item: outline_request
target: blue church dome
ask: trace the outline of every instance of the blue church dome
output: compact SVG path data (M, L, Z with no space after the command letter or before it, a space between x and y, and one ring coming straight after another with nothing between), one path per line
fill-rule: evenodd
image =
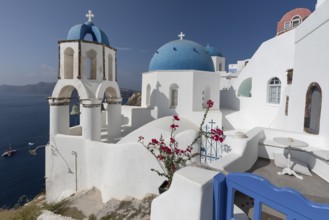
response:
M216 49L218 48L212 47L208 45L209 46L205 47L205 49L210 56L216 56L223 57L222 53L218 50Z
M184 40L175 40L168 43L159 48L155 53L152 58L149 65L149 71L162 70L193 70L210 71L214 71L214 66L211 58L208 54L204 47L197 43L189 40Z
M108 39L108 38L104 32L92 23L93 22L88 21L87 23L81 24L76 25L71 28L68 33L67 40L84 40L84 39L87 34L91 34L93 41L94 42L101 43L109 46L110 45Z

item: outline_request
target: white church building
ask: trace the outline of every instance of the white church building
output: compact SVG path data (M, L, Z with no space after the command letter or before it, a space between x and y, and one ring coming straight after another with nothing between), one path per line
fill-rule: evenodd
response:
M284 148L272 140L276 137L291 137L307 142L309 147L293 156L307 164L308 168L325 180L329 182L329 114L329 86L327 85L329 65L329 0L318 0L315 11L299 8L286 13L277 24L277 35L262 43L251 58L229 65L229 70L225 71L225 59L219 51L209 45L205 47L193 41L187 39L183 33L179 33L179 39L168 42L156 50L150 62L148 71L142 74L142 106L123 106L117 79L116 58L116 49L111 46L105 33L93 24L91 11L87 14L88 22L74 26L70 29L66 40L59 41L58 80L51 97L48 98L50 107L50 143L46 148L46 196L48 202L55 202L67 197L76 192L94 187L101 191L103 203L112 198L122 199L128 196L142 198L147 193L158 194L157 189L164 179L149 170L160 166L144 146L137 142L140 135L144 136L146 140L162 135L167 139L170 135L171 116L179 115L181 119L176 138L182 147L188 146L197 134L208 99L214 100L214 106L206 117L226 132L225 143L231 146L232 151L208 165L214 168L229 171L244 172L251 168L259 156L273 159L273 153L283 154ZM151 219L211 219L212 207L212 178L218 172L192 167L185 167L176 172L170 189L156 198L152 204ZM80 121L78 125L70 126L69 119L72 94L74 90L78 93L79 117ZM196 146L193 151L199 152L200 148ZM91 40L86 40L86 36L91 36Z

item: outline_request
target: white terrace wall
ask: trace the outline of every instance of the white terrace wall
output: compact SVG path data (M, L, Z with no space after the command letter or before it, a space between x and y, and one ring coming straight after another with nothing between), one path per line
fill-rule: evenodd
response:
M47 202L55 202L69 196L77 190L80 191L88 188L94 186L102 192L103 203L112 198L122 199L127 196L132 196L136 198L143 198L146 193L152 193L157 194L157 188L162 183L163 179L153 172L150 171L151 168L160 169L156 160L140 143L110 144L99 142L85 140L81 137L61 135L56 135L50 143L55 147L47 147L46 152L46 180ZM77 160L75 163L75 155L71 152L76 152L77 156Z

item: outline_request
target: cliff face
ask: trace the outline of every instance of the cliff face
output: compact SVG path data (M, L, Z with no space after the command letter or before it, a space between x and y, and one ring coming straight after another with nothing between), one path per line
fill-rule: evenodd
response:
M139 92L134 92L129 98L127 104L127 105L136 106L141 106L141 93Z

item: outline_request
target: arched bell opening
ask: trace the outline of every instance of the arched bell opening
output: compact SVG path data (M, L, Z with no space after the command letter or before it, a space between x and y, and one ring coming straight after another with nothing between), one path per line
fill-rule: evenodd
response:
M78 91L75 89L74 88L71 94L70 103L69 123L70 121L69 126L72 127L79 126L80 124L80 113L81 115L80 108L80 103Z
M102 117L102 125L107 128L107 139L111 141L111 138L118 137L121 133L121 103L122 99L113 87L107 87L104 92L102 105L103 105L105 110L101 111Z
M79 94L77 90L74 86L69 85L64 87L60 90L58 98L56 98L59 102L56 108L55 107L51 113L51 117L56 121L51 122L51 127L53 126L57 127L57 133L61 134L81 136L82 134L82 129L80 117L82 113L81 111Z

